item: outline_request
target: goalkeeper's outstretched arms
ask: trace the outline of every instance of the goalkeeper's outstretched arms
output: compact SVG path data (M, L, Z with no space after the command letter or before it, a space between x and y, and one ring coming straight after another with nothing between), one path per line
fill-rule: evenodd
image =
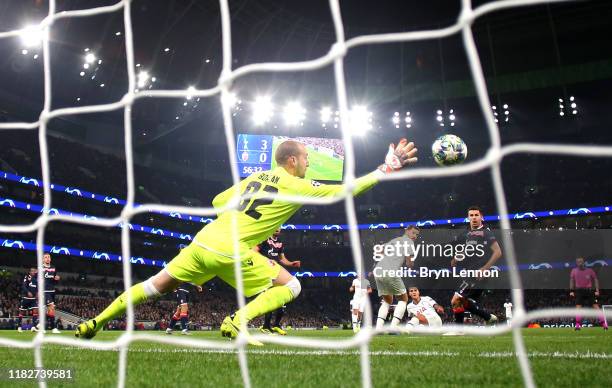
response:
M397 145L390 144L383 163L374 171L356 179L353 194L357 196L369 190L378 183L379 179L386 174L393 173L417 162L417 149L413 142L409 142L405 139L401 139ZM297 179L292 183L293 193L291 194L307 197L333 197L340 196L345 190L346 186L343 184L335 184L329 185L310 180L302 179Z
M275 157L277 161L289 174L289 182L283 181L282 194L309 197L338 197L345 191L346 186L342 184L336 184L328 185L304 178L308 167L308 154L306 148L303 144L289 140L281 144L278 148ZM355 196L362 194L378 183L380 177L400 170L417 162L417 150L414 143L402 138L397 145L391 143L383 163L374 171L356 179L354 192ZM236 193L236 187L232 186L216 196L213 200L213 208L219 209L225 206ZM244 193L246 180L241 182L239 192Z

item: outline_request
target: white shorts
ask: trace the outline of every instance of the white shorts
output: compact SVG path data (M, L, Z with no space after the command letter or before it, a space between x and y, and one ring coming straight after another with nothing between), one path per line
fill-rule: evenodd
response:
M401 295L407 292L405 285L401 277L375 277L375 281L377 290L379 296L388 295Z
M426 316L426 318L428 322L427 326L432 327L441 327L442 325L442 321L439 315L434 315L430 316ZM421 324L420 324L418 320L419 319L414 316L407 322L407 327L413 327L414 325L421 326L425 326Z
M357 299L352 299L350 303L351 305L351 310L359 309L359 312L364 312L366 304L366 298L364 297Z
M439 315L434 315L436 316L430 316L426 317L428 321L428 326L433 327L441 327L442 325L442 321Z

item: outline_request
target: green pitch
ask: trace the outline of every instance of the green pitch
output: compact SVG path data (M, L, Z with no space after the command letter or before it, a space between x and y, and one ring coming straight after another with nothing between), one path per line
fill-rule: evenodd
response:
M342 181L343 171L343 161L332 157L323 153L316 152L309 148L308 150L309 156L309 167L305 178L310 179L326 181ZM272 150L272 155L274 155L279 142L274 142ZM275 168L277 166L275 161L273 159L271 168Z
M408 335L394 336L385 335L374 338L370 348L372 377L374 387L507 386L521 386L522 382L510 335L487 337L453 337ZM543 387L612 386L612 336L599 328L587 328L578 333L568 329L524 329L524 338L537 385ZM128 359L127 387L227 387L242 386L237 354L216 350L189 348L141 342L131 344ZM285 347L267 344L260 348L248 347L248 363L253 387L335 387L360 386L360 358L357 349L337 349L329 350ZM73 387L115 387L119 351L94 351L60 345L45 345L43 349L44 366L48 368L73 369ZM33 350L0 347L0 369L5 379L7 368L31 368L34 364ZM315 337L319 339L345 339L353 334L349 331L289 331L290 336ZM218 332L197 332L191 338L174 334L174 338L189 339L207 338L222 341ZM0 331L0 337L18 340L30 340L33 334ZM120 332L102 332L97 338L105 342L119 337ZM0 386L36 386L32 381L17 384L0 379ZM64 386L62 382L49 382L48 387ZM167 336L160 332L147 332L161 336ZM72 336L66 331L62 336Z

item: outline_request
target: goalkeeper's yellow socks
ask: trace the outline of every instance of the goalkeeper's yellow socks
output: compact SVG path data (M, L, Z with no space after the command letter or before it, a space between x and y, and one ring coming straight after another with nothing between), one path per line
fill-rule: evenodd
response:
M155 289L149 280L139 283L133 286L127 291L123 293L118 297L104 310L100 314L93 319L96 321L96 331L103 327L108 322L113 319L124 315L127 309L128 293L130 293L132 305L136 306L148 300L152 296L158 296L159 292Z
M247 304L244 308L237 311L232 321L235 326L240 327L240 323L243 316L247 323L251 320L268 312L276 310L294 299L294 293L291 288L285 285L280 286L275 286L261 293L253 300Z

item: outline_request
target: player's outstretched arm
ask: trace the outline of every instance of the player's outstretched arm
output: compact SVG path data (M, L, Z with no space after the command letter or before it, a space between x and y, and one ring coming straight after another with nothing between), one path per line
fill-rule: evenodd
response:
M387 154L383 163L373 172L356 179L355 184L355 188L353 194L357 196L371 189L378 181L381 176L401 170L405 166L411 165L417 162L417 149L413 142L409 142L405 139L401 139L397 145L390 144ZM314 181L296 178L292 183L290 189L292 194L310 197L335 197L341 194L345 189L345 185L340 184L332 185L327 185Z

